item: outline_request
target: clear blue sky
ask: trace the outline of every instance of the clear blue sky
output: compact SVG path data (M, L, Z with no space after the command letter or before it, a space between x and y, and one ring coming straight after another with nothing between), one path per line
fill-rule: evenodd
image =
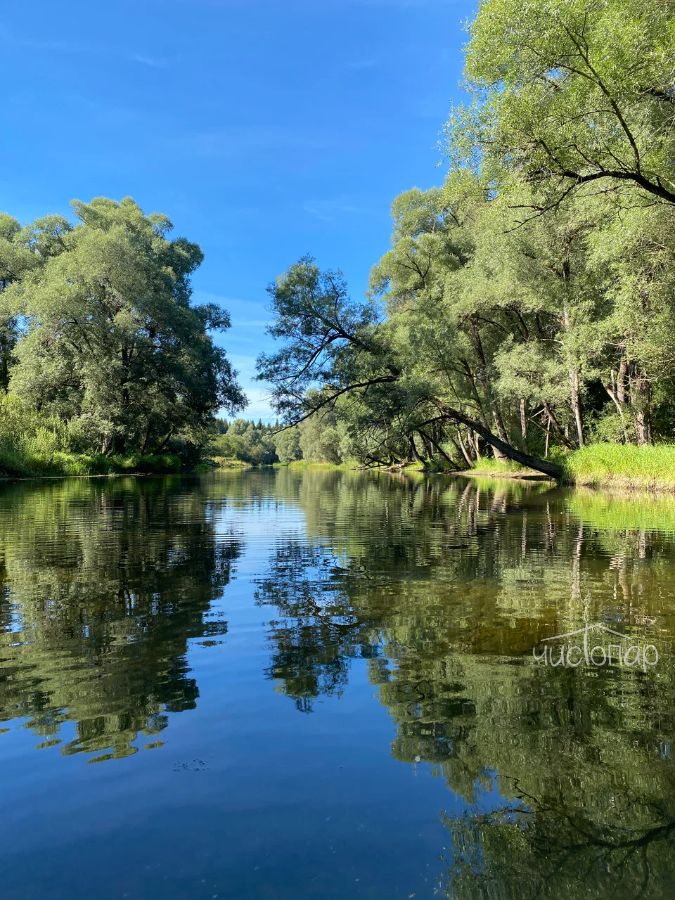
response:
M180 233L202 245L207 258L194 279L196 299L214 299L230 311L234 327L222 337L251 401L247 416L269 415L264 388L252 380L256 354L270 345L263 328L269 317L266 285L300 256L311 252L322 266L343 269L354 295L364 291L370 267L389 246L389 208L394 195L413 186L428 187L442 180L441 130L452 102L461 98L463 23L475 13L475 0L88 0L5 0L0 11L4 101L0 134L0 208L24 221L49 212L67 212L69 199L132 196L145 210L166 212Z

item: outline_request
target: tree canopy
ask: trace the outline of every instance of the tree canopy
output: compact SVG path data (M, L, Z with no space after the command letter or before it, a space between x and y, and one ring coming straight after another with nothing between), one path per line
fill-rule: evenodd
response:
M627 0L484 0L472 28L465 69L476 99L471 107L454 111L449 124L451 168L441 186L425 191L411 189L394 200L392 244L372 270L369 295L360 302L351 298L340 272L321 272L311 258L302 258L269 288L276 319L269 331L281 347L259 359L259 376L273 383L276 408L289 424L332 410L353 454L367 464L422 461L463 468L489 452L556 476L561 454L599 440L643 444L675 437L675 184L673 180L673 23L664 3Z
M69 443L74 450L103 453L158 452L170 446L200 446L217 410L237 410L246 403L225 352L214 343L211 333L229 328L229 315L217 305L192 305L190 278L203 259L201 248L183 238L170 238L172 224L164 214L145 214L130 197L119 202L99 197L88 203L73 201L77 224L52 215L22 228L9 217L0 218L0 307L2 314L0 340L3 386L30 408L68 423Z
M555 205L581 185L594 184L606 192L634 186L644 198L675 203L675 182L673 172L673 115L675 111L672 8L661 0L484 0L472 25L465 70L476 100L469 110L458 110L451 130L459 157L486 159L503 170L515 170L543 189L537 206Z

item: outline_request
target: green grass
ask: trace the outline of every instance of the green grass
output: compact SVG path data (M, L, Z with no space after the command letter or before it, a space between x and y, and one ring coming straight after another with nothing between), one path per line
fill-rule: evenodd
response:
M288 467L294 469L310 469L333 470L343 470L353 468L354 464L344 463L337 464L328 462L314 461L299 460L288 463Z
M514 461L508 460L499 460L491 458L483 457L476 461L470 470L464 474L488 475L495 477L516 477L536 474L540 474Z
M180 458L172 454L143 455L139 454L110 456L77 454L63 451L53 451L46 453L20 451L15 448L0 447L0 477L18 478L31 477L84 476L132 473L153 474L169 474L178 472L183 467Z
M212 458L216 468L235 469L247 469L252 467L251 464L235 458L231 457L213 456Z
M567 480L579 485L591 485L646 488L675 490L675 445L661 445L640 447L607 443L591 445L567 455L561 459Z

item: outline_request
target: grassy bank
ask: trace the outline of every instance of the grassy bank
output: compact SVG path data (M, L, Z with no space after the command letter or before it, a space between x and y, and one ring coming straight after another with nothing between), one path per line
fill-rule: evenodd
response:
M244 461L236 458L230 457L212 456L211 461L215 468L226 469L239 469L243 470L255 468L282 468L299 469L342 470L355 468L357 464L337 464L326 462L317 462L301 460L289 462L280 462L257 464Z
M581 450L559 456L555 459L563 468L565 482L574 485L609 488L669 491L675 491L675 445L660 445L643 447L606 443L587 446ZM542 477L540 473L511 461L505 461L483 458L464 474L472 476L483 476L503 478L525 478L536 476Z
M336 463L316 461L298 460L285 464L277 464L280 465L287 465L287 467L293 469L332 470L352 470L359 467L359 464L355 461L336 464Z
M147 474L167 474L179 472L183 466L179 457L169 454L113 456L76 454L62 451L41 454L37 453L19 452L15 449L0 447L0 478L52 477L65 476L84 476L132 473Z
M12 395L0 395L0 478L83 476L134 473L173 473L181 470L183 463L180 457L172 453L108 455L77 452L73 449L85 446L76 424L63 421L55 416L45 416L24 404Z
M581 486L675 492L675 444L640 447L615 444L593 444L581 450L560 456L555 460L563 466L565 482ZM0 444L0 478L79 476L140 473L145 474L171 474L185 468L179 456L169 454L113 456L77 454L39 446L10 447ZM482 458L470 470L460 473L468 476L500 478L543 478L542 474L513 462ZM338 464L323 462L296 461L285 465L293 469L341 470L359 468L355 462ZM233 458L217 457L205 464L225 469L249 469L251 464ZM405 468L409 472L417 469L421 472L429 471L419 464Z
M228 469L248 469L253 467L252 464L232 457L214 456L209 459L213 464L215 468Z
M532 469L523 466L516 462L509 460L500 460L485 458L481 458L464 474L502 478L527 478L535 476L540 478L547 477Z
M591 445L563 457L561 461L568 481L577 485L646 489L650 490L675 490L675 444L640 447L608 443Z

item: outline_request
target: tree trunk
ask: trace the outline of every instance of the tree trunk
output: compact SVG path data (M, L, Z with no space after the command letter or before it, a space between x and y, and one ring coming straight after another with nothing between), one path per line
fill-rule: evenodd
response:
M457 464L455 462L443 449L433 436L428 436L425 432L418 428L421 437L426 441L430 441L443 458L455 469L457 468Z
M563 471L561 467L547 460L543 460L518 449L503 441L479 422L452 408L444 406L441 408L444 416L450 420L464 424L489 444L502 452L504 456L526 466L556 479L562 479Z
M620 417L625 444L629 444L630 440L625 421L624 407L625 405L625 384L627 365L626 358L622 356L617 373L612 370L610 373L610 386L603 382L603 386L616 407Z
M552 425L562 442L571 450L575 449L573 444L569 439L564 429L561 427L553 410L547 402L544 402L543 406L548 416L549 425Z
M574 418L577 435L577 441L580 449L584 447L583 422L580 396L579 389L579 379L578 370L573 367L569 369L570 391L570 402Z
M473 463L473 461L468 451L465 446L461 433L460 429L457 429L457 437L460 449L463 456L468 466L471 467Z
M633 373L629 378L629 383L631 402L631 406L633 410L637 444L641 446L652 444L651 427L651 394L649 378L635 367Z
M409 445L411 453L413 459L423 464L425 461L419 453L416 446L415 442L414 435L410 434L409 437Z
M570 402L576 428L578 445L580 449L584 447L583 422L580 395L580 388L579 369L569 350L566 350L570 391ZM570 269L569 258L563 263L561 276L565 286L563 298L562 321L563 329L566 335L572 331L572 326L567 298L570 282Z
M491 411L493 425L500 439L504 442L509 441L499 404L494 396L486 357L483 346L479 328L473 316L470 320L471 333L478 362L478 374L483 390L484 399L487 406ZM493 447L494 454L497 459L504 459L504 455L497 447ZM486 427L489 422L485 421Z

